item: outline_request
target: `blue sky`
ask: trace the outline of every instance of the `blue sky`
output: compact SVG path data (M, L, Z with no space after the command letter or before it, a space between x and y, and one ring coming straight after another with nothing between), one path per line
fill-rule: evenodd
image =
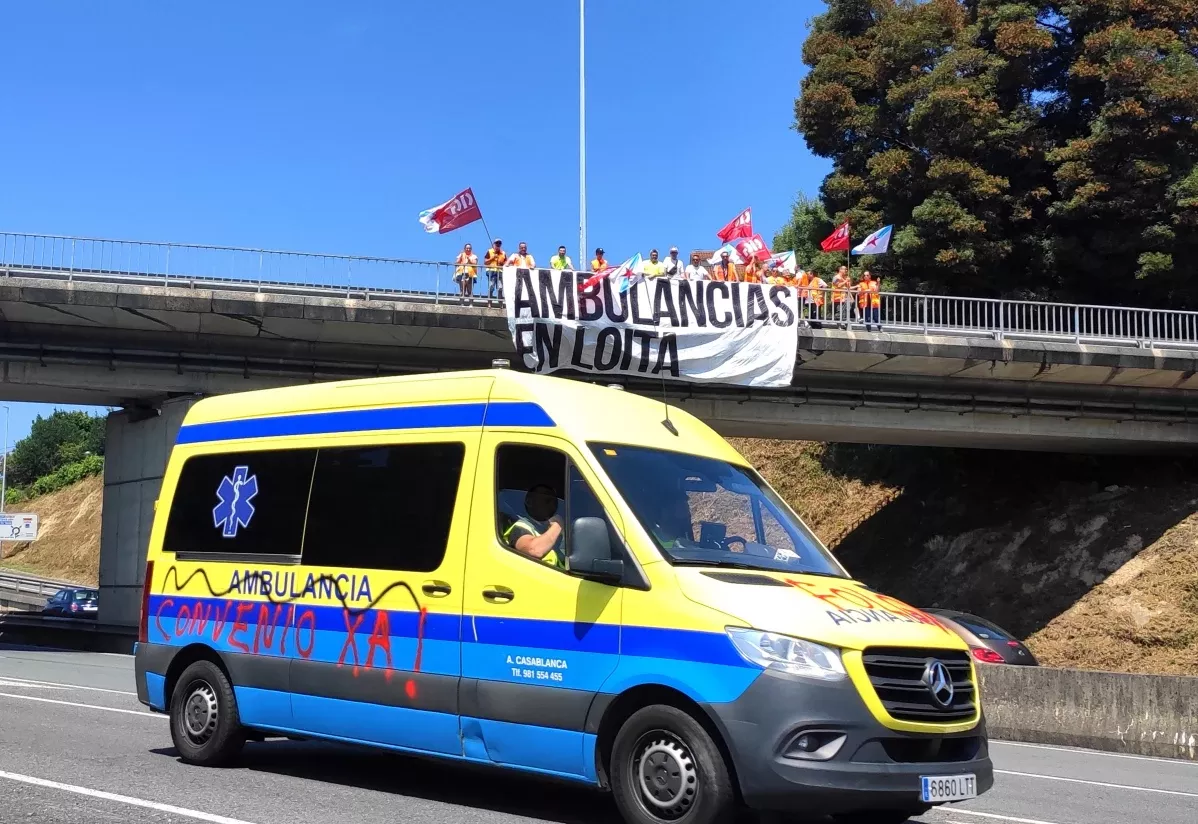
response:
M5 128L0 131L0 155L5 161L0 231L188 242L425 259L451 259L464 241L487 245L480 223L443 236L426 235L416 220L418 212L472 186L490 230L510 247L525 239L538 259L547 259L561 242L576 257L578 242L578 6L573 0L291 3L41 2L9 5L5 12ZM715 232L747 205L753 208L756 228L768 239L786 218L796 191L815 193L829 165L811 156L791 126L807 20L825 7L809 0L745 0L733 6L713 0L589 0L587 11L588 246L603 245L612 259L654 247L715 248ZM36 410L13 404L12 438L25 434Z

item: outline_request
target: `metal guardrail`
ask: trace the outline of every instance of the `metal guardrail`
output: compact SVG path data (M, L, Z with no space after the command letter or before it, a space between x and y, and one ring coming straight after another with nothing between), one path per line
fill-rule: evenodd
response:
M49 598L63 588L76 587L81 585L6 572L0 572L0 593L16 593Z
M236 247L130 241L0 232L0 265L7 274L34 273L73 279L365 299L392 299L454 304L458 298L452 263L363 256L334 255ZM881 292L877 320L884 330L929 335L960 335L1135 347L1198 348L1198 312L1092 305ZM822 300L809 308L810 320L822 325L841 323L853 329L867 328L855 294L841 304L831 288L819 291ZM485 299L486 281L480 270L474 305Z

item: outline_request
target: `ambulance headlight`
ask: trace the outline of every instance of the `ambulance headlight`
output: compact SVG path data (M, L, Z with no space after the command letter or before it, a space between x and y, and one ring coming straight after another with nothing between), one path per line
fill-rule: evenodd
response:
M837 681L848 677L839 651L813 642L784 635L748 629L728 627L726 631L737 650L746 660L763 668L800 676L829 681Z

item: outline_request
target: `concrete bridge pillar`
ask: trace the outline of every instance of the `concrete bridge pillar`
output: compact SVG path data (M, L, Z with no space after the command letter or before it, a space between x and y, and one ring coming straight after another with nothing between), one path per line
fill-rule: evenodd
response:
M139 621L141 589L155 504L170 452L187 411L197 398L187 397L164 402L155 412L136 409L111 413L107 420L99 573L100 598L98 619L100 623L136 627Z

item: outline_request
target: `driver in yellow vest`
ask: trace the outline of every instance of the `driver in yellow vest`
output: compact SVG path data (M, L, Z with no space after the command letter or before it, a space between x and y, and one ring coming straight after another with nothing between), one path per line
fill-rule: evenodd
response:
M503 540L516 550L555 567L565 568L564 535L564 521L557 513L558 499L553 489L546 484L537 484L527 491L525 499L525 510L528 516L522 517L505 530Z

